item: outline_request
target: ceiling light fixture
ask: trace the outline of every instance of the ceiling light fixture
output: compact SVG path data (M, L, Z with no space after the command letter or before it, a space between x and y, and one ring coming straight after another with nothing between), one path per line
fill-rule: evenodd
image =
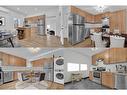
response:
M103 5L99 5L95 7L95 9L96 11L101 13L105 11L104 10L107 8Z
M33 53L34 53L34 54L39 52L40 50L40 48L36 48L32 47L31 48L27 48Z

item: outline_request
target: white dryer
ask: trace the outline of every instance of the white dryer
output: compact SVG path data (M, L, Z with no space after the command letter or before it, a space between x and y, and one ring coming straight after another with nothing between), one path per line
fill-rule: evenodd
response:
M64 84L64 58L62 57L56 57L58 58L54 58L54 82L62 84Z

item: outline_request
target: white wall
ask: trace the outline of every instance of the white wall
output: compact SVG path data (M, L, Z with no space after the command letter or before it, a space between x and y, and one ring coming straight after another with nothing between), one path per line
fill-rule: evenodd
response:
M4 17L5 19L5 25L4 26L0 26L0 30L14 30L14 18L22 19L20 20L23 21L23 16L21 14L17 14L11 11L8 11L8 13L1 11L0 12L0 17Z
M50 9L50 10L43 11L41 13L38 13L37 14L36 13L32 15L29 15L26 17L37 16L37 15L46 15L46 27L47 25L50 25L50 30L54 30L56 33L55 33L57 36L60 36L60 18L59 18L59 9ZM47 28L47 27L46 28Z
M65 83L68 82L72 81L71 80L71 73L78 73L76 72L68 72L67 69L67 63L69 62L83 64L87 64L88 66L88 70L86 71L79 72L82 73L83 77L82 75L82 78L88 77L88 74L91 62L91 57L85 55L72 51L69 49L65 49L64 52L64 64L65 62L64 71L65 78L64 79Z

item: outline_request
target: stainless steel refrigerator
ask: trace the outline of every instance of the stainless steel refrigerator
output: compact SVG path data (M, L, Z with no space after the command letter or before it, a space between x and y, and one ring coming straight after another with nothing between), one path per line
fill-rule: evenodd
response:
M41 19L39 19L37 23L37 28L39 36L40 35L45 35L46 34L45 31L46 33L45 28L45 20Z
M73 45L78 43L84 40L85 38L85 28L84 21L84 17L81 16L77 14L70 13L68 23L68 31L69 35L68 33L69 37L69 42Z

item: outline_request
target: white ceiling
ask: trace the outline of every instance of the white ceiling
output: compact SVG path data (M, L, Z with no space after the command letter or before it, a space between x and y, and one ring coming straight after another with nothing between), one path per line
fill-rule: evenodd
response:
M72 51L85 56L91 56L95 54L103 51L107 49L108 48L70 48L70 51Z
M31 49L25 48L0 48L1 53L2 52L6 52L5 53L13 55L27 59L30 59L37 56L42 55L49 53L54 50L56 49L48 49L50 48L46 49L40 49L39 52L35 53L33 53L29 50Z
M3 8L7 9L14 12L21 14L25 16L31 15L38 14L42 13L43 14L47 11L52 10L50 11L54 11L58 10L58 6L3 6Z
M95 15L100 13L96 10L96 8L98 6L75 6L77 7L92 14ZM104 12L109 12L110 10L110 12L124 9L127 9L127 6L104 6L105 8Z
M59 7L60 6L4 6L2 7L9 10L23 15L26 16L37 14L43 13L42 14L46 13L46 11L57 11ZM75 6L77 7L94 15L97 14L99 14L99 12L95 10L97 9L94 9L98 6ZM110 12L123 9L127 9L127 6L105 6L107 8L103 11L105 12L110 11L112 11Z

